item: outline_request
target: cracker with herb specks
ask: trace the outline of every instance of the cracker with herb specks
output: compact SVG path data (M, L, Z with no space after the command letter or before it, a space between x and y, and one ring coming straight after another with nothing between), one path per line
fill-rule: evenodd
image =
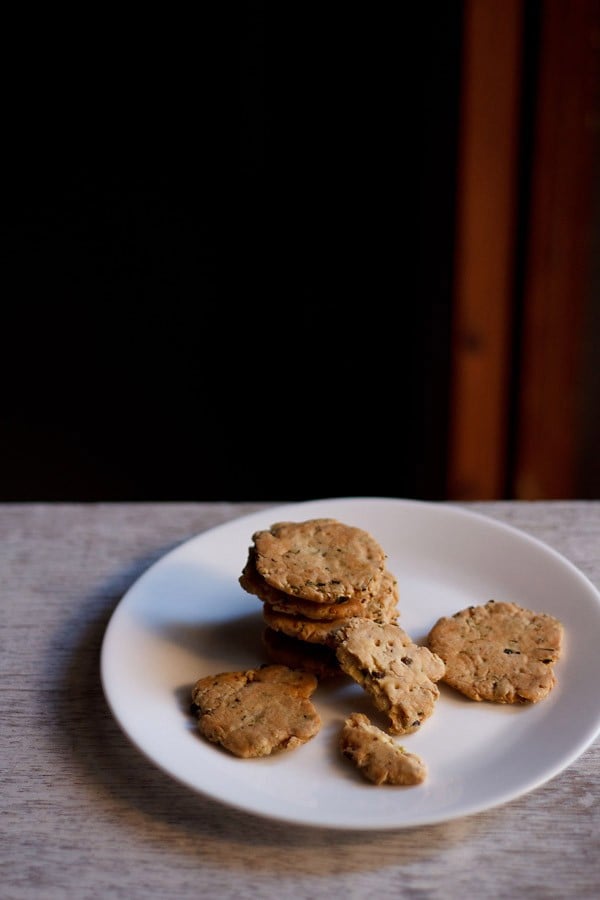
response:
M334 519L322 518L299 522L282 522L272 525L270 529L257 532L253 535L256 569L269 585L286 594L317 603L333 604L342 598L365 600L378 593L385 567L386 555L375 539L367 532L359 528L343 524Z
M352 761L365 778L377 785L387 784L392 785L413 785L421 783L425 780L427 773L426 767L422 760L415 754L408 752L388 735L370 722L367 716L354 712L345 722L341 733L339 745L343 755Z
M275 610L267 603L263 603L263 618L269 627L295 638L312 643L334 645L337 631L357 617L344 617L332 620L314 620L298 615L291 615ZM382 585L381 593L362 604L362 617L381 623L394 623L399 615L396 606L398 597L396 579L391 573L386 573Z
M368 619L355 618L336 632L336 654L342 669L368 692L377 708L386 713L390 721L389 731L395 734L406 734L416 731L433 712L439 693L436 682L442 678L445 668L443 661L428 649L414 644L408 635L396 625L390 624L381 625Z
M439 619L428 636L428 647L445 661L446 669L443 681L472 699L504 703L538 702L548 694L556 682L553 666L560 656L564 626L555 618L545 613L537 613L511 602L497 602L491 600L486 604L463 609L452 616Z
M320 729L321 719L309 698L319 683L314 675L279 665L272 665L253 670L223 673L207 676L197 681L192 691L192 700L197 710L199 732L210 741L220 744L234 755L245 758L260 757L299 747L313 737Z
M245 591L256 596L261 600L269 605L272 610L292 615L299 615L309 619L322 620L332 620L361 614L364 600L357 598L340 597L335 603L330 604L301 599L283 592L271 586L258 572L256 568L256 549L251 546L247 562L239 579L239 583Z

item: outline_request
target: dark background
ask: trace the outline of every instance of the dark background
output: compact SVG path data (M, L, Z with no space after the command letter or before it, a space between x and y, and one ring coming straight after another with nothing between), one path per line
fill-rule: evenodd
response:
M461 4L448 1L395 15L345 12L343 22L307 5L286 7L285 17L266 20L262 3L243 4L235 41L231 22L179 21L122 36L119 22L107 22L96 42L92 26L50 48L42 25L35 41L25 41L8 121L10 163L5 173L14 202L7 227L2 352L4 395L0 452L0 500L186 500L295 499L339 495L444 497L445 476Z

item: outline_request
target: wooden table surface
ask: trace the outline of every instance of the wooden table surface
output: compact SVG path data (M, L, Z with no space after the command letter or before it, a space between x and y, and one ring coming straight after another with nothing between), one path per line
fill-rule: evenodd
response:
M390 832L339 832L284 825L245 814L193 793L147 762L122 733L108 711L99 681L99 650L106 625L122 594L151 563L179 542L215 525L267 506L260 503L137 504L11 504L0 506L0 620L2 813L0 823L0 897L5 898L256 898L468 898L472 897L593 898L600 897L600 812L598 807L600 740L548 784L504 806L443 824ZM600 502L468 503L470 508L516 526L550 544L582 570L596 586L600 585Z

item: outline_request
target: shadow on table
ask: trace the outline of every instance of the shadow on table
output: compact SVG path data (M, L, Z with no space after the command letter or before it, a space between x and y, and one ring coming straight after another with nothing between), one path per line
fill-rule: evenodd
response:
M158 769L127 741L108 709L100 683L99 657L103 634L118 601L140 572L119 573L81 601L77 614L63 624L53 642L68 661L63 672L52 671L53 660L46 661L53 684L54 715L47 719L53 749L82 771L83 782L94 790L88 815L99 823L111 821L111 829L134 829L145 844L152 843L173 853L194 855L222 870L224 865L230 868L286 874L320 875L367 871L387 865L410 866L437 855L459 842L467 842L479 828L476 816L447 823L397 831L363 832L317 829L263 819L218 803L189 790Z

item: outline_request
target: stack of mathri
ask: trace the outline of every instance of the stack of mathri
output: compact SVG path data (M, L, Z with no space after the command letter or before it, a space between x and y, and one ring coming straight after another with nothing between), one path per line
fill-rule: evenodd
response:
M335 651L336 633L355 616L382 624L396 623L398 592L396 579L386 568L386 554L373 537L366 531L329 518L320 518L301 522L281 522L254 534L247 561L240 579L240 586L263 601L263 615L266 627L262 639L272 662L307 670L321 678L341 674Z

